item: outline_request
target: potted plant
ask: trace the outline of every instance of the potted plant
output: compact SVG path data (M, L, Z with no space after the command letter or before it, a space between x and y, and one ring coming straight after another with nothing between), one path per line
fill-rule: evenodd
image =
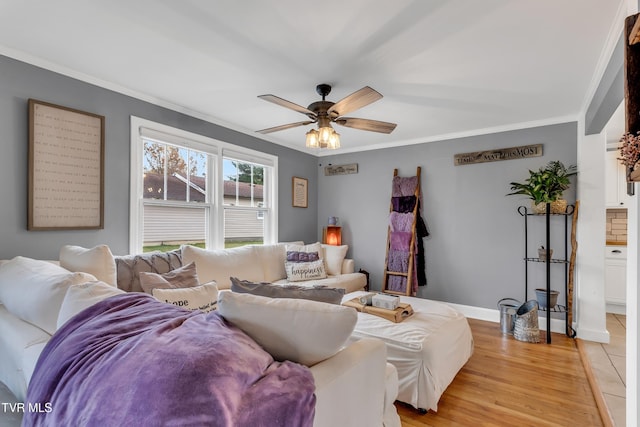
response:
M532 210L536 213L546 213L546 203L551 203L551 213L564 213L566 210L567 202L562 197L564 191L570 187L570 177L577 173L577 167L573 165L567 167L560 161L550 161L546 166L542 167L535 171L529 170L530 177L526 179L524 183L510 182L512 192L506 195L527 195L532 201Z
M636 182L640 181L640 132L636 135L626 132L620 140L621 144L620 149L620 156L618 159L627 169L627 182Z

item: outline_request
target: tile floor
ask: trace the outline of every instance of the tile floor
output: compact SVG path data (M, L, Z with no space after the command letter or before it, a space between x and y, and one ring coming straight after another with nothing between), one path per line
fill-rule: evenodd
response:
M585 341L585 348L591 363L594 374L602 392L610 413L616 426L624 427L626 423L625 397L626 393L626 315L607 313L607 328L610 334L610 344L603 344Z

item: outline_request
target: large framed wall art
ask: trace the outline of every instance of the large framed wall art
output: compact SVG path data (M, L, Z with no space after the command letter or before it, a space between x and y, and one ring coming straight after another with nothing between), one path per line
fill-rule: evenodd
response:
M96 229L104 229L104 116L98 115L40 101L29 99L28 217L27 230Z

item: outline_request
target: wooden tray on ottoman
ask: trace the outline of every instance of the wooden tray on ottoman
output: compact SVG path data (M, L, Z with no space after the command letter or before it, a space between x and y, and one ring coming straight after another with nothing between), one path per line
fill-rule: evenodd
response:
M404 303L399 303L398 307L394 310L392 310L366 305L361 303L358 298L354 298L343 303L343 305L355 308L357 311L379 316L395 323L398 323L411 316L414 312L410 304Z

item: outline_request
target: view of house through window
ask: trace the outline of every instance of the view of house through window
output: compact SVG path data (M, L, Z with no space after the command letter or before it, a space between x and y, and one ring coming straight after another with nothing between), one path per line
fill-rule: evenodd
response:
M143 119L132 117L131 210L130 249L131 253L174 250L184 244L188 244L211 249L217 249L254 244L273 243L277 237L277 216L276 211L277 157L230 144Z
M228 158L223 158L224 192L223 202L224 206L224 235L225 247L232 247L250 244L263 244L265 232L264 226L266 209L264 191L265 167Z
M159 250L165 251L177 248L182 244L190 244L205 248L206 236L206 227L209 210L208 202L211 198L207 193L207 166L209 155L203 152L145 139L144 144L143 167L144 179L143 183L144 217L143 251Z

